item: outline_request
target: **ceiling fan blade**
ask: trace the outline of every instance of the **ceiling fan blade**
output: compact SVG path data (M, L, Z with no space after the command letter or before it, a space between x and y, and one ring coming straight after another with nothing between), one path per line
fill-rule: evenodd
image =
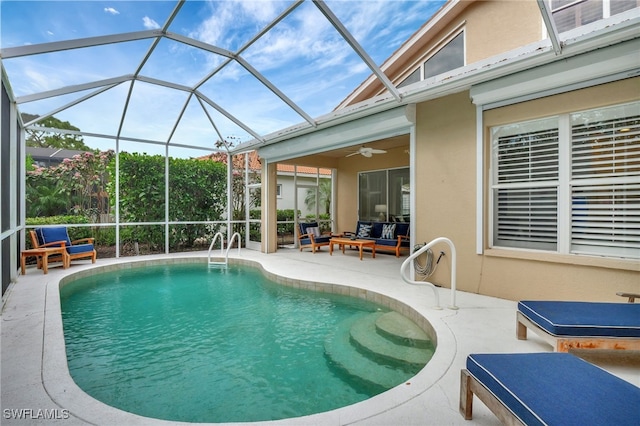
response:
M374 154L383 154L388 152L386 150L378 149L371 149L370 152Z
M350 157L361 153L358 151L351 153L345 156L345 158L348 157Z

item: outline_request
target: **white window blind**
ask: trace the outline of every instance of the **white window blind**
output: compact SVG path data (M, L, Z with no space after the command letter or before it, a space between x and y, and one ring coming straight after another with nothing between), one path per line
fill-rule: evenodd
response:
M571 118L572 204L572 219L571 230L572 252L631 257L640 257L640 103L634 103L595 111L573 114Z
M548 119L499 128L494 135L494 196L494 243L501 246L555 250L557 245L557 192L559 167L558 130L557 119Z

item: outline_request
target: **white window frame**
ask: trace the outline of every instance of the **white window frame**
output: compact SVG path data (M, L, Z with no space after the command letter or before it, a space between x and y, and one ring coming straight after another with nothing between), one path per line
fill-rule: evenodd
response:
M556 116L498 126L491 128L491 156L489 190L489 247L517 250L552 252L565 255L593 255L606 257L640 259L640 243L625 243L618 246L598 245L597 233L601 231L597 221L604 216L605 234L609 223L606 209L602 212L598 204L591 204L588 220L594 225L586 227L587 232L579 232L579 220L572 216L572 209L575 209L573 192L593 192L598 185L618 185L632 196L640 191L640 175L633 168L637 168L637 160L633 150L622 149L623 164L629 164L631 170L628 174L616 173L600 176L596 172L587 173L587 177L572 174L579 170L578 163L572 165L572 118L591 113L606 115L617 108L624 108L631 111L626 117L640 115L640 101L563 114ZM497 225L495 206L495 193L499 189L539 186L557 187L557 228L556 249L534 248L534 242L522 244L529 247L512 247L507 244L503 245L496 243L494 230ZM556 179L551 179L532 184L530 181L504 184L497 181L497 161L495 143L502 130L514 126L521 126L525 134L529 126L544 122L549 123L557 120L558 136L558 173ZM589 159L594 165L588 167L603 167L605 170L611 161L607 153L605 161L600 158ZM588 240L592 234L591 244L578 244L574 236L585 234ZM616 222L617 218L615 201L610 209L611 223ZM636 143L640 144L640 134L633 139L634 147ZM636 208L630 207L629 214L636 214ZM625 234L628 239L635 232L632 230ZM599 156L597 148L590 155ZM624 146L617 140L613 146ZM640 225L634 225L632 218L631 226L640 229ZM628 152L632 152L632 156L628 157ZM625 162L627 158L631 159L629 163Z
M462 52L463 66L467 66L466 55L466 33L463 22L440 40L436 45L413 63L414 65L407 69L401 78L403 78L395 85L399 88L411 85L419 82L425 80L425 63L449 45L454 39L460 35L462 35L463 50ZM418 81L408 84L403 84L407 79L413 75L417 71L419 71L419 77ZM449 70L442 73L448 72L453 70Z

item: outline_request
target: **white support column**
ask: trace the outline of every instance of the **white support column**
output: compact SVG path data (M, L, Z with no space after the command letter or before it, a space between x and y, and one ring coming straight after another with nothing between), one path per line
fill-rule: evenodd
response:
M170 249L169 234L169 219L170 221L169 212L169 148L168 143L165 147L165 254L169 254Z
M232 228L233 202L233 156L227 152L227 226L227 239L229 240L233 234L232 232ZM240 242L237 243L240 244Z
M410 244L409 250L411 254L414 246L415 248L416 240L416 224L417 220L416 213L417 215L416 202L417 185L416 170L416 153L417 149L416 130L415 124L409 128L409 142L410 146L409 148L410 180L410 240L409 244ZM412 261L411 263L409 272L411 277L415 277L415 271L413 263Z
M120 139L116 137L115 169L115 216L116 252L115 254L116 258L120 258Z
M476 105L476 254L483 254L484 248L484 167L485 162L484 157L484 136L483 113L483 107Z

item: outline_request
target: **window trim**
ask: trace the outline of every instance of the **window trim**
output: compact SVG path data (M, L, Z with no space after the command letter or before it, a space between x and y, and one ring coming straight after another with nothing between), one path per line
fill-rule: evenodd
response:
M467 65L466 21L463 21L442 37L429 49L413 61L411 65L407 68L396 78L394 83L396 87L400 88L406 86L401 86L403 82L417 70L421 70L419 73L420 77L419 81L411 84L415 84L425 80L424 65L429 59L438 53L460 34L463 34L463 66Z
M574 233L572 226L576 218L572 211L574 188L579 190L595 183L606 184L610 179L602 178L596 181L573 176L576 167L572 162L573 130L572 118L578 114L608 110L614 108L640 108L640 100L628 101L582 109L573 109L560 114L499 124L487 128L488 166L487 185L482 188L487 191L487 246L483 253L490 255L504 256L504 253L514 253L514 257L533 258L547 260L548 256L559 256L560 263L578 263L574 259L579 258L600 259L621 269L628 269L629 264L633 264L632 270L640 270L639 257L626 255L629 251L635 253L633 247L626 249L622 246L615 246L616 253L608 254L606 249L591 252L580 247L598 247L597 243L583 246L573 241ZM495 190L501 186L496 177L495 142L496 138L494 129L512 125L525 125L529 123L542 122L546 120L553 120L557 122L558 134L558 170L557 185L558 191L556 200L557 212L557 223L556 250L537 249L529 247L513 247L498 245L495 240L495 228L497 221L495 207ZM612 178L620 182L634 182L637 175L624 175ZM552 181L544 181L545 185L552 184ZM526 186L531 187L530 181L527 181ZM632 114L623 117L636 117ZM479 255L484 251L479 250Z

